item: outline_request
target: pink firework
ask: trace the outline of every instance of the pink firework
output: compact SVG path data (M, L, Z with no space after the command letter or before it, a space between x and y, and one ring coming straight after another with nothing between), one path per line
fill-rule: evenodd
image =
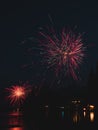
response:
M62 72L63 71L64 73L72 76L73 78L73 79L77 80L78 78L77 73L76 75L76 71L80 70L79 69L79 65L81 64L83 60L85 47L83 45L82 39L80 33L78 36L73 33L72 31L68 32L64 29L62 30L60 35L58 37L56 34L54 30L53 29L48 33L40 32L41 36L43 36L43 39L40 40L41 44L44 48L44 58L48 65L48 67L53 67L55 70L57 76L60 72Z
M24 86L26 85L20 86L21 85L17 85L13 86L9 88L7 88L7 90L9 93L8 99L9 99L11 104L15 105L15 104L19 105L23 103L23 102L26 98L26 96L27 96L30 91L31 93L31 89L29 89L26 87Z

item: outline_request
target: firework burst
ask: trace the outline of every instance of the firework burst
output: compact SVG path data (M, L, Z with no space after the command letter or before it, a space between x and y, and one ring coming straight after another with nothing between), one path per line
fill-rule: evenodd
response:
M29 92L30 94L31 90L30 87L26 87L25 85L21 86L22 85L15 85L9 88L6 88L7 92L9 92L8 99L9 99L11 104L13 105L18 104L16 105L20 106L20 103L21 105L26 98Z
M40 34L42 37L40 41L41 42L41 46L45 49L42 50L44 50L43 55L44 53L44 59L46 63L47 61L48 67L49 68L53 67L55 71L57 76L61 73L59 72L63 72L64 74L72 76L73 79L77 80L78 78L77 72L79 71L79 67L83 60L85 47L83 46L82 37L80 34L76 35L71 31L69 31L69 32L64 29L61 31L60 35L57 35L53 29L51 29L48 33L42 32L40 32Z

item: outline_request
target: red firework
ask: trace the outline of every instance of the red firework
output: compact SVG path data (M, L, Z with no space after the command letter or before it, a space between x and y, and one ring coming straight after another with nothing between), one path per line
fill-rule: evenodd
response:
M40 32L41 36L43 36L43 40L42 38L40 42L43 44L41 44L44 48L44 58L47 63L48 63L48 67L52 67L54 68L57 75L62 71L69 75L70 75L74 78L73 79L77 80L78 78L77 73L76 75L76 71L80 70L79 69L79 66L82 62L84 56L84 52L85 48L83 45L82 38L80 34L78 34L78 36L73 33L72 31L68 32L64 29L62 31L60 35L58 37L56 34L54 30L53 29L48 33Z
M27 96L30 91L31 93L31 89L26 87L25 85L21 86L22 85L17 85L13 86L9 88L7 88L7 90L9 93L8 99L10 100L10 103L14 105L15 104L19 105L23 103L23 102L26 98L26 96Z

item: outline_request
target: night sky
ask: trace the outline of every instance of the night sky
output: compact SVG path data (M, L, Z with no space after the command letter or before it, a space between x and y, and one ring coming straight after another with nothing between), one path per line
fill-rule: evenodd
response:
M34 66L34 69L29 70L29 65L26 69L22 67L26 64L30 64L32 60L31 60L33 56L24 55L26 54L26 49L28 49L31 45L29 47L29 44L26 45L20 44L24 41L30 37L34 37L34 33L45 26L51 25L51 18L53 23L53 25L57 30L61 29L64 27L73 28L71 29L76 28L76 32L77 31L83 34L83 38L84 46L86 46L87 47L86 52L86 56L85 56L81 71L83 77L87 75L89 72L90 68L94 67L95 69L98 58L98 5L97 1L96 3L88 1L82 1L80 2L79 0L75 1L68 1L70 0L63 2L54 1L44 2L24 2L19 2L15 1L11 2L8 1L0 4L0 46L1 44L0 51L0 75L1 79L0 81L2 82L10 80L20 80L28 78L27 79L27 80L33 76L34 78L34 72L38 70L38 68Z

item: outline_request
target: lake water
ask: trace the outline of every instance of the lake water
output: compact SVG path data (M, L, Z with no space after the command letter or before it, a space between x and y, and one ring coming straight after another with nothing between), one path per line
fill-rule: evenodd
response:
M61 107L57 106L53 109L48 107L50 106L47 105L43 107L40 107L40 112L37 112L36 110L35 114L29 115L29 112L27 112L28 116L26 117L22 114L23 113L18 111L14 111L7 113L2 113L0 116L0 130L84 130L88 129L93 130L97 130L97 115L95 109L91 108L91 109L84 108L80 109L76 107L74 107L71 109L68 107ZM30 116L30 118L28 117Z

